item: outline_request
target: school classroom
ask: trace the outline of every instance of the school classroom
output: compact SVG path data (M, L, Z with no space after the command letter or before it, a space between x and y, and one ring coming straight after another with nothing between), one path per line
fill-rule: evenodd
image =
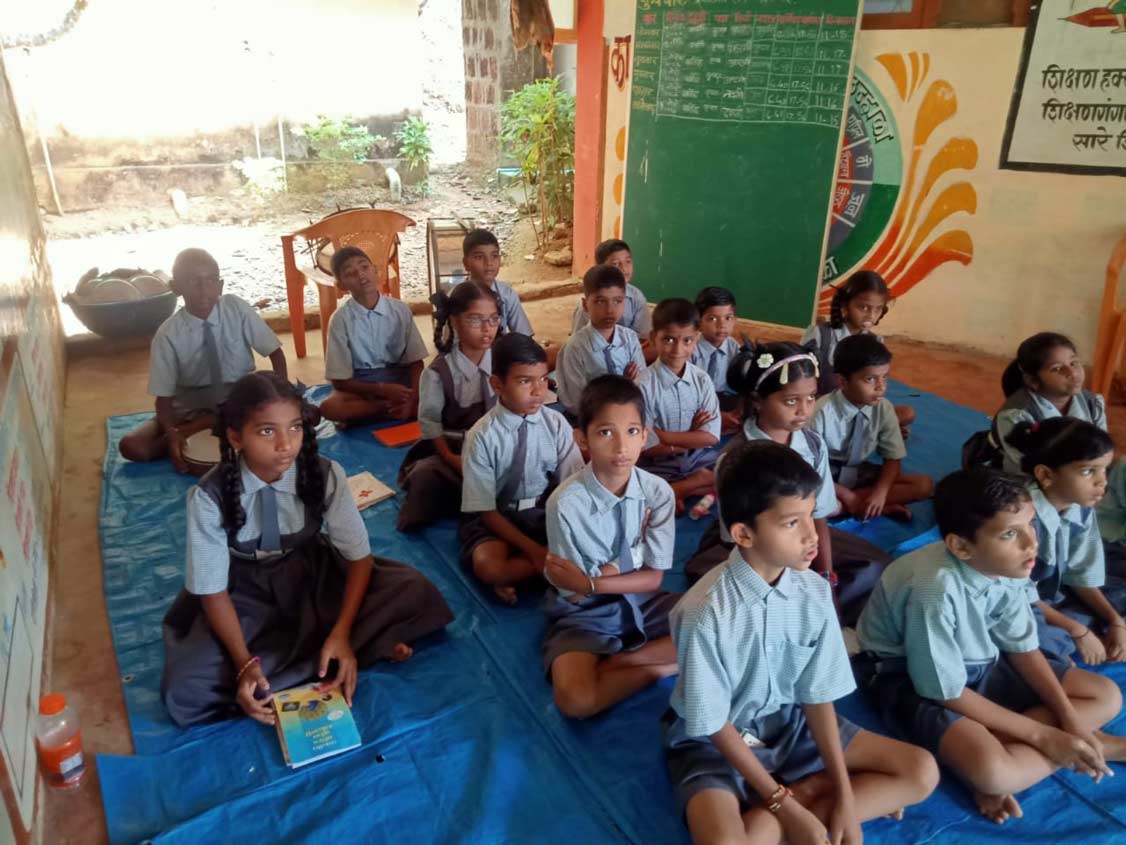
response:
M0 841L24 845L268 842L566 843L1126 843L1126 310L1126 5L1117 0L425 0L280 2L271 23L192 2L161 22L132 0L22 12L0 35ZM77 227L140 209L151 221L107 236L99 270L64 278ZM515 160L512 121L549 101L559 110L530 171ZM264 85L269 73L291 100L249 111L219 96L228 80ZM127 62L87 60L131 25L152 78L133 82ZM191 217L228 194L256 204L255 222ZM316 151L335 130L371 139L343 165ZM175 67L157 54L191 55L224 22L211 69ZM130 249L162 228L159 264L130 270ZM138 96L90 110L107 91L157 92L146 129ZM339 42L313 61L300 33L316 29ZM253 275L272 277L272 297L251 296ZM245 257L264 233L270 252L256 264Z

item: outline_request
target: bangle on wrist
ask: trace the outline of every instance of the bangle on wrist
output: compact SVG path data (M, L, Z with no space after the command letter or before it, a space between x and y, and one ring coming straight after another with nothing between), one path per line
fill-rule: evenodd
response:
M589 592L587 593L587 597L595 596L596 590L596 583L594 577L588 574L589 588Z
M1073 639L1077 641L1083 638L1091 633L1091 629L1087 628L1081 634L1077 635L1072 635Z
M253 665L261 663L261 658L258 656L252 656L242 666L236 676L236 684L238 684L243 676L249 668Z
M1126 623L1120 622L1115 623L1110 623L1106 626L1109 628L1126 628Z
M784 785L779 785L777 789L765 802L767 810L772 814L776 814L781 808L783 803L787 798L792 797L793 793Z

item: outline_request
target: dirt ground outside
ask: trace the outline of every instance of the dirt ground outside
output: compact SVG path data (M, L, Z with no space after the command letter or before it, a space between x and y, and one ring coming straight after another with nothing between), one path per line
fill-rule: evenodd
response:
M391 203L387 188L346 188L317 195L286 193L265 197L245 188L225 196L189 196L186 214L178 215L170 203L152 207L107 207L60 215L43 215L48 237L48 255L67 337L87 331L61 299L92 266L107 271L120 266L170 271L175 253L190 246L207 249L218 259L227 292L238 295L261 310L285 308L286 295L280 236L301 228L341 208L372 207L397 210L413 218L417 224L402 235L400 253L402 299L423 302L428 296L426 221L432 217L458 217L495 231L502 245L504 265L500 277L514 286L570 279L572 269L549 266L536 256L536 238L531 219L517 210L523 195L518 186L498 188L495 175L476 173L461 165L432 171L427 194L407 188L400 204ZM306 304L316 304L316 292L310 286L305 293Z

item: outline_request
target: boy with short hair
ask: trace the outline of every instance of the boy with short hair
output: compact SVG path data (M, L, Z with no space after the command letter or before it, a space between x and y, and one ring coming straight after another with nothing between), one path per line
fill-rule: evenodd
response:
M1110 773L1106 761L1126 761L1126 740L1096 730L1120 713L1122 698L1116 683L1041 652L1027 590L1028 578L1036 562L1037 540L1033 509L1025 479L983 467L953 472L936 485L934 507L942 539L896 560L884 573L861 616L856 630L863 651L856 664L857 678L890 727L900 735L931 750L968 785L982 814L996 823L1022 814L1014 794L1041 781L1058 768L1069 768L1097 779Z
M665 744L669 773L695 843L740 842L860 842L860 822L897 812L928 797L939 777L933 757L924 750L861 729L836 715L833 702L849 694L855 687L828 583L809 569L819 545L812 515L821 478L796 451L772 441L757 440L738 445L726 455L718 473L720 513L736 544L727 562L707 573L681 600L672 613L671 624L680 671L667 714Z
M651 426L649 446L643 455L642 467L670 482L681 511L685 497L709 493L714 487L714 466L719 454L717 448L721 432L720 408L716 391L707 373L691 362L699 332L699 316L693 304L686 299L670 298L660 302L653 311L654 341L659 358L643 375L639 381Z
M553 683L555 702L564 715L584 719L604 710L676 671L675 656L668 634L668 615L678 596L660 591L663 575L672 565L675 511L673 493L666 482L635 466L646 439L644 402L638 387L626 377L606 374L596 378L582 391L575 437L590 456L590 463L558 487L547 502L548 551L545 575L554 588L546 606L549 628L543 644L543 667Z
M481 228L476 228L467 233L463 241L463 265L471 281L494 294L497 298L501 317L500 332L517 332L531 337L534 333L518 295L512 287L497 278L501 263L500 243L491 231Z
M427 351L407 303L379 292L379 272L363 250L349 245L333 253L331 267L337 286L350 294L348 300L332 314L327 328L326 377L332 384L333 390L320 406L323 417L343 423L368 419L409 419L417 414L419 384Z
M610 239L602 242L595 247L594 257L596 264L615 267L621 271L625 280L625 299L622 313L618 319L618 323L636 332L644 350L651 332L651 320L646 298L643 292L631 283L633 272L633 264L632 253L627 243L620 239ZM574 309L571 332L573 334L590 323L590 316L581 301Z
M590 321L571 336L560 351L556 377L560 400L572 415L576 413L582 391L593 378L603 374L622 375L635 382L645 369L645 361L637 334L630 328L620 323L626 299L626 281L620 270L608 265L594 265L584 274L582 306Z
M838 389L818 399L812 426L823 438L828 448L837 495L845 512L863 520L882 515L910 521L911 515L905 504L930 498L934 482L926 475L901 473L901 463L907 454L895 408L885 396L892 354L876 336L864 332L839 341L834 360ZM867 462L874 451L883 459L883 465Z
M223 283L216 260L203 249L191 248L181 251L173 262L171 289L185 300L183 306L159 327L151 343L148 392L155 397L155 418L142 423L126 435L118 445L123 458L143 463L169 456L177 472L187 472L183 451L188 436L215 426L217 408L235 381L255 369L254 352L269 358L274 372L287 377L286 357L277 337L248 303L233 294L222 294Z
M728 386L727 371L739 350L739 343L732 337L736 318L736 301L732 292L724 287L711 286L701 289L694 303L700 318L700 336L692 356L692 363L704 370L712 380L719 399L723 434L733 433L741 427L743 415L742 398Z
M527 335L512 332L498 339L492 349L492 374L488 380L499 401L467 432L461 456L463 481L459 538L462 561L508 605L517 602L516 584L542 574L547 554L543 502L554 487L583 466L570 425L562 414L544 405L548 371L544 349Z

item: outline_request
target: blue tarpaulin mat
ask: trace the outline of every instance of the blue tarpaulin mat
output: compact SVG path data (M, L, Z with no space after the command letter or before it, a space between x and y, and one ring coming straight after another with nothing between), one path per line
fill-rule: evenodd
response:
M457 563L456 526L448 521L411 537L394 530L398 500L388 500L363 512L376 552L419 568L438 586L457 616L446 631L418 644L413 658L401 665L381 664L361 673L353 710L364 742L361 749L292 772L285 766L274 730L244 718L181 731L165 715L158 693L162 661L161 618L182 583L185 529L184 496L193 480L176 475L167 462L134 465L118 457L117 442L144 414L109 419L100 525L107 606L136 752L134 756L99 755L98 767L111 843L219 843L248 838L269 843L641 843L683 845L689 838L676 809L662 757L659 722L673 684L668 679L600 717L578 723L559 716L541 669L540 646L544 625L536 594L526 595L516 609L499 606ZM864 826L868 843L1126 842L1126 776L1098 784L1064 772L1020 796L1027 818L997 828L978 817L967 795L948 775L936 794L898 823L880 819ZM987 423L984 415L895 384L891 398L918 408L905 469L939 477L957 466L962 441ZM404 451L381 447L368 428L356 428L321 440L321 451L353 473L367 468L392 486ZM905 526L885 520L841 523L890 550L905 551L935 536L930 504L912 506L916 520ZM679 519L675 570L665 580L670 590L684 587L680 570L706 525ZM854 695L840 704L841 712L868 728L881 729L871 710ZM1126 666L1108 670L1120 684L1126 681Z

